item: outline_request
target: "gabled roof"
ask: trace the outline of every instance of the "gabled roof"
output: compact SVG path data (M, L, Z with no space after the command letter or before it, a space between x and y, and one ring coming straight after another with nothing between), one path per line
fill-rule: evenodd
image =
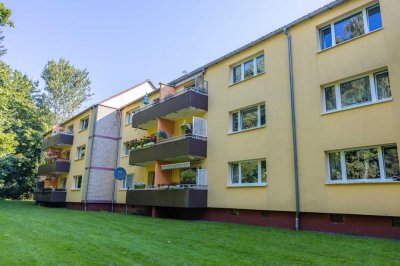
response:
M257 39L231 52L208 63L170 82L167 84L174 86L178 83L187 79L203 71L209 67L219 63L222 61L227 59L237 54L258 44L278 34L283 33L284 29L288 29L297 25L307 20L327 11L339 5L348 1L349 0L336 0L304 16L292 22Z

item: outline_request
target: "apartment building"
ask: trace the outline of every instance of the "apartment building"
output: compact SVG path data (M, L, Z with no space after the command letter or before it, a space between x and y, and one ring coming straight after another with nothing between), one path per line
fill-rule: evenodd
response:
M127 169L127 178L115 183L112 201L115 207L158 217L191 218L303 229L400 238L400 173L399 166L400 124L398 120L400 113L400 52L397 47L400 40L400 6L396 0L357 0L351 1L337 0L293 22L166 84L136 100L119 108L121 115L121 132L116 165Z
M91 106L75 116L61 124L56 126L44 135L42 149L45 155L44 162L38 169L39 181L34 196L37 203L48 205L61 205L73 208L96 209L101 204L111 205L113 199L114 171L117 165L117 153L119 145L120 125L120 115L119 108L154 90L154 84L147 80L131 88L115 95L97 104Z

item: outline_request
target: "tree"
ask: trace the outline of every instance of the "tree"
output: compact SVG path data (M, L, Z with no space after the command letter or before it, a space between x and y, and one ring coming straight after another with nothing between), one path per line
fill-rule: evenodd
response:
M0 26L7 26L14 27L14 25L10 18L12 14L12 11L9 9L5 7L4 3L0 3ZM0 29L0 56L2 56L8 51L3 47L5 46L1 45L1 44L4 39L4 35L3 37L2 32Z
M38 95L37 82L34 82L20 72L12 69L0 60L0 144L0 197L11 198L15 199L29 197L33 191L36 178L36 171L41 151L40 148L43 133L50 128L48 122L48 116L49 110L44 107L37 99ZM7 142L2 142L3 138Z
M80 107L91 98L90 85L91 83L88 77L89 73L86 69L81 70L75 67L68 61L62 58L57 62L52 60L47 63L42 72L41 76L45 83L44 89L46 92L46 101L50 109L55 115L55 120L54 122L58 124L73 116Z

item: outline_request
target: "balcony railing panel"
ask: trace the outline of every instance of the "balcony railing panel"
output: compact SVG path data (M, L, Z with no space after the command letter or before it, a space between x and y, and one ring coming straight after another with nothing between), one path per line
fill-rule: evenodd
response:
M67 193L65 189L55 189L57 190L49 189L44 189L40 190L36 190L34 193L34 200L37 202L56 203L62 203L66 201L66 193Z
M187 108L198 109L205 111L209 110L208 109L208 95L206 90L192 89L186 89L155 103L148 105L137 112L133 114L132 121L132 127L139 127L143 124L147 122L167 115Z
M127 190L126 203L130 205L143 206L172 207L181 208L207 208L207 189L187 188L182 188L180 189L141 189Z
M70 169L70 162L65 160L59 161L55 160L55 161L47 163L47 164L40 165L38 169L38 174L40 175L44 175L54 173L68 173Z
M176 138L171 138L150 146L135 150L130 151L129 160L130 165L136 165L157 160L170 160L175 158L184 157L188 157L205 158L207 155L207 142L206 138L195 136L189 135Z
M43 150L45 150L52 147L58 147L68 145L72 145L74 136L70 133L61 132L59 133L54 135L44 140L43 140L41 148Z

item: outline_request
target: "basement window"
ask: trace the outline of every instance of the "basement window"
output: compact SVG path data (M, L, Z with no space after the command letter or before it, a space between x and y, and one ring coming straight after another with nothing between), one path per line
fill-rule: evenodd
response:
M344 215L338 214L331 214L330 217L330 222L333 223L340 224L344 224Z
M239 210L231 209L230 211L231 215L238 216L239 216Z
M390 220L392 220L392 227L399 227L400 229L400 217L394 217Z

